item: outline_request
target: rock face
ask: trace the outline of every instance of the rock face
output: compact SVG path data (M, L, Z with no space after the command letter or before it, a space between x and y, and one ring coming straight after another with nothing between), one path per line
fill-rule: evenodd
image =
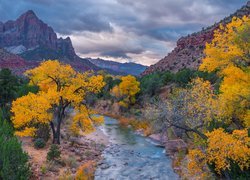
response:
M87 60L83 59L76 55L75 51L72 45L71 39L68 37L65 39L61 38L57 38L57 36L53 29L38 18L32 10L30 10L20 16L17 20L13 21L8 21L4 23L0 22L0 48L7 50L11 54L13 58L7 59L6 60L6 56L4 61L8 62L6 66L11 69L16 68L12 65L17 61L11 62L15 59L26 62L25 66L28 64L37 64L41 61L45 59L58 59L62 61L70 64L77 70L83 71L90 70L99 70L99 68ZM2 67L6 65L1 64ZM0 50L3 52L5 50ZM17 54L14 56L12 55Z
M70 39L69 37L65 39L60 38L58 39L56 34L51 27L46 24L40 20L38 18L32 10L29 10L18 18L16 21L8 21L5 23L0 23L0 47L10 49L10 47L18 47L23 46L23 52L27 51L31 51L40 48L44 48L56 51L60 56L64 56L68 58L73 59L76 55ZM39 58L35 60L40 60Z
M33 11L29 10L18 18L16 21L8 21L5 23L1 25L0 30L1 34L0 35L1 39L0 43L0 47L2 47L17 46L22 45L28 49L35 48L39 46L45 46L52 49L57 49L57 37L52 28L47 25L37 18L37 17Z
M213 38L213 34L214 30L218 28L220 23L225 24L230 22L234 16L239 17L241 17L245 15L250 15L250 0L247 4L233 14L228 17L225 18L218 23L215 23L214 25L207 28L199 32L195 33L192 34L185 37L181 37L177 42L177 45L172 52L171 52L165 57L155 64L147 68L142 74L143 75L151 74L152 73L156 71L169 71L176 72L184 68L197 69L201 63L201 61L204 56L203 52L206 43L210 43L211 42Z

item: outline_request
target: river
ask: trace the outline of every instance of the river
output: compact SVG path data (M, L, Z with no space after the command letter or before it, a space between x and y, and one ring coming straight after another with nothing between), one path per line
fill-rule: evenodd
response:
M103 160L99 164L96 171L95 176L95 180L136 180L158 179L161 180L172 180L179 179L177 174L173 170L171 166L171 161L170 157L166 156L163 148L157 146L149 139L140 135L136 134L131 128L125 127L120 126L117 120L113 119L109 117L105 117L105 122L101 129L109 138L110 144L103 152Z

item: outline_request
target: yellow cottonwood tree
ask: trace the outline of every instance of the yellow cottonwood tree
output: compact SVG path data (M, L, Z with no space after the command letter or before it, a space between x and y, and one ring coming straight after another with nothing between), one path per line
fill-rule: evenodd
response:
M76 114L72 122L72 129L79 130L76 126L79 125L85 131L93 130L93 126L100 123L100 120L96 120L90 116L88 109L84 103L84 99L87 93L98 93L104 85L103 77L99 75L95 76L89 72L81 73L75 71L70 65L64 64L56 60L50 60L42 62L37 68L29 70L25 73L30 79L30 83L38 86L40 91L36 94L31 93L14 101L11 110L13 114L12 121L16 130L16 134L23 136L27 136L34 135L37 125L43 123L48 123L51 127L53 135L53 143L57 143L60 144L60 126L65 114L65 109L71 106L74 108Z
M223 78L220 88L220 93L219 97L220 105L220 112L219 116L225 119L230 120L236 124L239 127L245 126L246 127L250 127L250 68L250 18L245 16L241 19L234 17L230 23L224 26L222 24L219 29L214 32L214 38L211 43L206 44L205 53L206 56L203 60L203 62L200 67L200 70L209 72L213 71L217 71L218 75Z
M140 90L139 85L140 87L140 84L136 79L134 76L130 75L126 76L124 76L121 78L122 82L117 86L114 87L111 91L112 94L116 97L122 99L119 103L123 106L128 107L129 104L134 104L136 100L135 97L135 96Z
M200 70L209 72L216 71L219 76L223 79L220 88L220 92L218 96L218 111L216 115L216 120L224 120L228 123L235 125L238 128L231 133L226 132L221 128L205 133L207 137L207 143L205 148L200 147L189 151L189 158L190 160L188 166L189 171L196 174L198 173L202 174L203 169L206 163L214 166L217 173L226 175L231 170L231 166L236 164L242 172L249 172L250 164L250 139L248 133L250 125L250 54L250 18L245 16L241 19L234 17L231 22L226 25L222 25L214 33L214 38L211 43L206 44L205 55L206 55L200 67ZM230 126L231 128L235 126Z
M221 128L220 128L206 134L208 138L207 142L208 142L207 148L203 151L198 149L194 149L189 151L189 158L190 160L188 166L189 171L193 174L202 173L204 167L206 163L214 165L217 173L220 174L226 170L230 170L232 162L238 165L242 171L249 169L250 165L250 147L249 143L250 141L250 137L248 137L248 133L247 129L239 130L234 130L232 134L227 133Z

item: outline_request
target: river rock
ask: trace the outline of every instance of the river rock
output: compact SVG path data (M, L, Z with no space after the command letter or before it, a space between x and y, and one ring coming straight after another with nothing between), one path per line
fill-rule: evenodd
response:
M107 169L111 166L107 164L103 164L99 167L102 169Z
M152 134L148 137L160 143L161 144L165 144L167 141L168 140L166 135L165 135L161 133L156 133L158 134Z

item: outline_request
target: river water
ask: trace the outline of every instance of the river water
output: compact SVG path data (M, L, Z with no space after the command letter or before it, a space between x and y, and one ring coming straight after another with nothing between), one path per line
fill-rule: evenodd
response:
M110 141L110 145L104 150L103 155L103 161L99 163L95 175L95 180L136 180L158 179L161 180L172 180L179 179L177 174L175 174L171 166L171 161L170 157L166 156L163 148L157 146L149 139L140 135L136 134L131 128L125 127L120 126L117 120L113 119L109 117L105 117L105 124L101 128L103 132L107 135Z

